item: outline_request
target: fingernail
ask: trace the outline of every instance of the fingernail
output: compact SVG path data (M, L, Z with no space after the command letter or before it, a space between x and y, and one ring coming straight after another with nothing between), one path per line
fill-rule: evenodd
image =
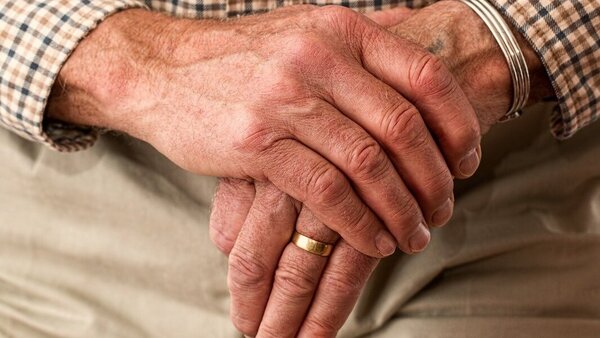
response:
M451 217L453 212L453 203L451 199L452 198L448 198L445 203L434 212L432 216L432 225L435 226L441 226L448 222L448 221Z
M430 232L425 224L421 222L418 227L416 232L409 238L409 246L412 252L415 253L423 251L427 246L429 242L431 237Z
M472 176L478 168L480 162L478 153L476 149L472 149L461 161L459 165L459 169L462 175L468 177Z
M378 250L381 255L386 256L392 255L396 251L397 243L393 237L386 231L381 231L376 238L376 245Z

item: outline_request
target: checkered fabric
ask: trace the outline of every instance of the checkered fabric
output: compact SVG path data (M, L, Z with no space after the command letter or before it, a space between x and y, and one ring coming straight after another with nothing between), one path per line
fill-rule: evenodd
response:
M202 18L223 18L266 11L279 7L302 3L310 3L319 5L336 4L362 11L380 10L397 6L421 7L436 1L434 0L145 0L0 0L0 124L29 139L46 144L60 151L71 151L83 149L93 144L98 136L93 129L44 120L44 111L50 91L60 69L79 41L104 18L126 8L143 7L179 16ZM600 107L600 0L490 0L500 11L526 38L540 56L552 81L558 102L552 121L552 131L559 138L566 138L598 118Z
M600 0L490 0L510 22L515 26L534 48L544 64L554 87L558 103L552 118L551 126L554 136L563 139L570 137L578 130L596 120L600 115Z

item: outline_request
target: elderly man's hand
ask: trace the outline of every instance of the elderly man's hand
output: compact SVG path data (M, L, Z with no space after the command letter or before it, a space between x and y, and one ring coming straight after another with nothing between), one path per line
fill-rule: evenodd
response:
M391 254L397 245L405 252L418 252L426 246L430 237L426 224L444 224L452 209L452 176L467 177L475 171L479 163L475 149L479 143L479 128L473 109L452 75L438 59L418 45L387 31L361 15L342 7L293 6L267 14L226 21L176 19L142 10L128 10L108 18L79 45L62 69L58 83L48 104L48 116L75 123L119 130L148 142L180 166L194 173L269 182L305 205L321 220L364 254L379 257Z
M272 338L299 337L333 337L346 320L370 274L379 260L362 254L342 240L338 241L331 257L324 257L311 254L288 242L294 229L307 236L328 243L336 242L338 235L319 222L311 212L299 203L269 184L253 184L240 180L224 179L220 181L211 216L211 237L220 250L230 255L228 283L231 294L231 317L235 326L246 335Z
M334 243L337 237L304 208L272 187L256 187L244 181L229 180L221 182L216 197L211 222L211 237L220 250L227 254L231 251L229 280L232 297L232 320L243 332L261 337L291 337L296 334L307 337L332 337L345 321L369 275L379 260L358 253L343 240L337 242L333 255L328 259L310 254L289 243L289 236L295 230L324 242ZM389 29L424 45L441 56L454 72L476 108L483 130L487 131L508 109L512 95L509 73L502 55L491 35L479 18L464 5L457 2L442 1L425 9L411 13L406 8L370 14L381 24L393 25L406 18L403 23ZM531 49L522 44L533 78L532 103L553 92L542 67ZM265 230L276 228L275 232Z

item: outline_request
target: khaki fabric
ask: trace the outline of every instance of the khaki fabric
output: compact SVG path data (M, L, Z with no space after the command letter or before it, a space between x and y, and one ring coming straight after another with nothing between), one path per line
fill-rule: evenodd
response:
M227 261L210 243L207 226L210 203L216 181L212 178L194 176L177 168L147 145L123 136L107 135L90 151L62 155L1 130L0 135L0 327L0 337L239 337L228 320ZM541 106L522 119L495 128L484 140L482 167L476 177L458 184L455 216L447 227L434 230L430 248L416 257L399 254L382 261L339 337L600 337L600 123L590 126L568 141L558 142L547 131L548 108Z

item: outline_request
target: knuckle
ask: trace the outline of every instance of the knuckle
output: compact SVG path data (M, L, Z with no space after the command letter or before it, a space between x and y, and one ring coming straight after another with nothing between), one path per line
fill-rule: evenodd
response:
M289 196L271 184L266 184L260 186L258 191L260 194L255 199L256 211L261 213L261 216L264 216L265 220L276 220L278 216L284 214L292 208L293 208Z
M398 229L403 233L409 230L422 219L422 213L419 206L411 195L405 194L397 198L396 203L397 208L396 208L391 216L394 219L398 220L397 222Z
M307 61L306 56L312 56L319 52L321 45L320 41L318 37L310 33L295 33L290 35L285 38L285 44L288 48L287 50L290 56L299 62L303 62Z
M362 234L368 233L370 229L370 225L366 217L368 213L365 206L361 206L356 213L348 215L345 225L344 231L348 234L359 238L363 237Z
M386 131L387 138L390 140L392 146L399 148L400 151L404 153L422 152L424 147L427 146L429 133L424 125L416 108L411 105L404 104L397 107L397 111L390 113L390 117L386 119L388 120Z
M414 59L409 76L409 81L412 85L415 88L425 95L432 96L446 97L453 94L458 88L458 87L452 75L440 58L430 53L425 53Z
M317 16L324 22L326 26L332 27L335 32L344 40L344 42L356 48L355 44L359 44L357 37L364 36L366 30L368 31L364 16L349 8L342 6L332 5L334 6L325 6L320 9Z
M315 316L308 318L304 324L308 332L308 336L313 337L334 337L338 330L335 323L333 323L325 319L320 318Z
M470 119L472 120L466 123L462 123L460 127L456 129L455 136L459 143L460 152L465 153L469 151L479 143L481 139L481 133L479 123L474 119Z
M384 111L382 116L380 129L383 131L383 138L387 143L394 144L400 141L407 129L414 129L406 125L408 123L412 123L412 118L419 113L414 106L407 101L400 99L394 99Z
M210 238L213 243L219 251L228 256L235 242L235 239L231 238L228 234L223 231L221 227L211 224L210 227L210 233L209 231Z
M232 251L229 260L230 273L228 275L228 282L230 291L233 293L249 289L258 289L265 286L270 281L269 270L259 257L246 250L240 249Z
M260 98L276 104L299 103L308 100L311 96L310 89L307 87L305 78L301 70L306 69L305 65L313 60L315 56L309 57L307 52L300 47L296 46L289 54L289 58L280 61L268 70L268 74L262 77L262 90L258 92ZM293 40L287 44L292 45L295 43ZM277 96L272 94L277 92Z
M308 194L315 197L317 203L324 205L338 205L346 196L350 192L347 186L348 185L342 174L333 167L327 163L322 164L324 165L317 166L309 173L308 190Z
M248 112L246 114L246 126L238 135L237 141L234 141L234 147L244 152L252 154L264 152L265 150L269 149L278 141L283 138L281 133L281 129L277 128L272 120L268 122L258 117L259 114Z
M254 337L257 333L259 324L239 311L231 314L231 320L235 328L239 331L246 335Z
M276 272L274 285L280 290L287 301L293 301L297 299L305 299L311 297L317 283L317 277L312 275L298 266L288 266L282 265Z
M349 275L348 276L328 277L326 281L334 291L332 291L336 294L355 295L359 293L361 288L361 283L355 278Z
M474 125L465 124L451 131L447 131L447 135L443 134L439 135L439 143L442 147L444 153L447 157L449 167L456 167L459 165L459 161L478 145L482 139L479 130L479 126L476 122Z
M366 139L368 140L362 139L363 140L356 141L349 155L348 163L350 172L357 178L366 181L372 182L381 179L385 174L389 168L387 158L382 149L374 140Z
M302 78L307 71L320 71L332 64L331 61L337 59L337 55L332 49L331 44L326 41L321 33L313 31L308 31L299 33L293 33L285 37L282 45L285 46L283 62L280 68L284 70L282 79L285 80L290 77L290 73L295 75L296 78Z
M352 10L347 7L343 6L329 5L331 6L325 6L318 9L318 14L322 17L331 21L335 23L342 24L347 24L359 20L359 14Z
M263 338L280 338L288 335L282 335L282 333L279 329L274 327L273 325L270 321L266 321L261 323L260 328L260 337Z
M444 169L426 178L422 185L419 189L418 194L422 205L424 209L423 211L430 215L433 212L453 194L454 182L450 173L446 167Z
M353 274L338 270L334 268L334 270L330 273L323 275L321 283L327 286L327 290L333 295L344 295L346 298L355 296L359 294L363 286L363 282L359 275L361 274Z
M453 127L451 128L447 128L441 131L438 136L439 142L443 147L444 152L451 154L464 155L478 145L481 139L481 132L479 122L474 112L470 114L463 112L458 112L446 122Z
M424 184L425 189L432 192L431 196L439 196L440 199L446 199L452 193L454 186L454 182L450 173L447 168L443 168L428 178L427 178Z

